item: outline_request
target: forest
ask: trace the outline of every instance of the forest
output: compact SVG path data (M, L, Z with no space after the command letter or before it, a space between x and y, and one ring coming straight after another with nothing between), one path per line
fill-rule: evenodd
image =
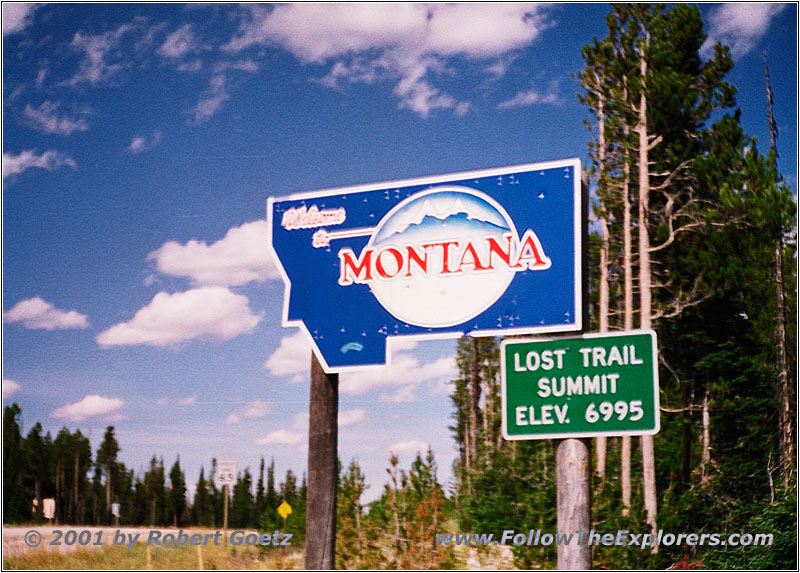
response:
M771 547L663 546L656 551L616 546L594 547L593 568L700 568L797 569L796 332L797 305L796 202L779 171L772 106L782 98L771 90L766 57L763 76L750 79L764 84L764 121L770 124L771 142L758 142L744 132L736 105L736 88L725 80L734 63L728 47L717 43L708 59L699 55L706 37L698 8L687 5L613 5L606 19L607 35L583 46L584 69L575 72L588 119L590 165L586 171L591 194L589 248L589 332L653 329L658 334L661 431L654 436L592 439L592 524L597 531L700 533L773 533ZM356 459L339 464L337 565L341 568L451 568L459 565L453 547L436 547L435 533L500 533L506 529L556 531L555 448L553 440L509 441L502 439L499 338L462 338L458 344L451 431L459 453L453 467L454 483L445 490L433 451L420 452L407 470L391 456L381 497L367 506L360 499L367 485ZM3 422L3 523L35 522L30 499L56 498L57 523L112 524L111 503L119 503L121 524L154 526L221 525L223 498L215 483L216 461L200 471L193 500L187 497L186 477L178 459L168 468L154 455L142 476L118 461L120 446L110 425L96 451L81 432L62 429L54 438L37 423L23 437L18 404L5 407ZM244 469L231 491L229 527L279 529L304 539L305 477L288 472L281 482L263 458L257 476ZM556 568L555 546L512 547L516 567ZM284 524L274 509L285 499L295 511Z

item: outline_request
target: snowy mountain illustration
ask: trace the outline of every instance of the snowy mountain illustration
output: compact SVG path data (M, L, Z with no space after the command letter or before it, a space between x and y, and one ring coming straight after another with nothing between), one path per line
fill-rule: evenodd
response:
M421 231L427 231L442 227L452 230L455 225L462 231L476 231L482 228L480 232L501 233L508 230L509 226L502 214L490 204L479 197L463 192L448 191L429 194L414 199L383 222L374 242L378 243L392 236L402 234L407 239Z

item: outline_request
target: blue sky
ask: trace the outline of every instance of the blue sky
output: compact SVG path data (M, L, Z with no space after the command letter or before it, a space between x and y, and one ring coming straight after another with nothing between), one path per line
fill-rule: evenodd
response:
M170 466L179 453L191 485L212 457L233 459L256 474L260 457L275 458L279 477L289 468L302 473L306 463L309 350L301 335L280 326L283 286L266 250L266 197L312 190L576 157L587 162L587 110L576 99L581 45L604 35L605 4L340 5L3 4L3 399L21 404L25 433L38 420L54 434L63 426L89 433L96 449L106 425L115 424L124 462L139 472L156 453ZM456 452L450 433L449 383L454 373L454 341L403 342L395 348L393 367L341 376L340 454L344 462L357 456L371 485L365 498L380 496L389 452L397 452L406 468L417 449L433 446L444 481ZM780 169L797 192L797 9L795 4L702 4L708 37L730 44L737 63L728 78L737 88L744 127L766 151L768 141L761 52L768 53L779 130Z

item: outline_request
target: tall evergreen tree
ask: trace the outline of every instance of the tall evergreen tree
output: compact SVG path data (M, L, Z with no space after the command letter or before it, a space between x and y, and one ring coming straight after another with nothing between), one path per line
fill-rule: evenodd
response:
M42 435L42 425L37 422L30 430L24 442L25 464L27 471L28 494L34 501L35 508L34 517L38 520L44 520L43 511L44 507L43 500L52 493L50 477L50 467L52 451L52 443L49 433L45 436Z
M109 522L108 518L112 501L113 484L117 471L117 459L120 449L115 436L115 430L114 426L107 426L103 440L98 450L96 457L96 464L103 470L105 477L105 503L103 511L103 522Z
M209 525L208 520L207 512L208 500L208 486L204 474L204 468L201 466L200 472L197 483L192 508L192 515L191 520L194 525L199 525L204 526Z
M25 470L24 463L24 444L19 421L21 414L21 409L16 402L4 408L3 427L3 522L10 523L20 522L28 518L30 510L25 498L23 487L23 482Z
M237 481L233 488L233 492L230 515L230 525L237 527L250 527L253 523L253 512L252 477L247 467L243 473L237 477Z
M169 511L173 527L181 527L184 523L184 516L186 509L186 487L184 474L180 466L180 459L178 456L169 473L170 486L169 493Z
M365 477L356 459L352 459L346 470L340 473L337 500L337 524L336 557L337 567L348 569L360 569L362 561L366 558L367 543L362 526L363 514L363 507L361 503L361 497L368 486L365 481Z
M144 485L149 507L148 525L153 526L167 525L166 514L166 510L167 500L163 459L157 459L154 454L151 459L149 468L145 474L144 481Z
M255 527L259 522L264 511L265 497L264 472L265 466L263 455L260 461L259 472L259 476L256 488L255 505L255 511L253 517Z

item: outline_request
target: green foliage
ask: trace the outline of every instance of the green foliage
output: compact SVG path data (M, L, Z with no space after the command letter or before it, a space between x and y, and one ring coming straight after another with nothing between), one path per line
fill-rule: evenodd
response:
M19 423L19 418L21 414L21 410L18 404L14 403L10 406L4 408L3 428L3 517L4 523L17 523L28 519L30 515L30 510L23 492L23 481L25 469L23 457L23 440Z
M186 489L185 478L180 466L180 461L178 457L173 465L169 473L170 486L169 495L169 509L170 515L169 519L174 527L179 527L185 524L186 502Z
M298 489L297 479L294 473L289 469L277 492L274 487L274 459L268 469L267 489L265 495L266 508L260 519L260 530L270 532L277 530L294 535L293 540L298 543L303 543L305 539L306 527L306 491L307 487L304 475L301 485ZM284 520L276 511L283 501L287 502L292 507L292 513Z
M337 569L362 569L366 567L375 568L382 558L380 547L376 544L374 523L365 518L363 507L361 503L361 496L367 488L365 478L357 461L353 459L345 470L340 473L337 502L337 520L336 565Z
M232 500L229 515L229 527L244 528L251 527L254 522L254 517L253 512L254 506L254 502L252 494L252 477L247 467L242 475L237 476L237 481L233 488Z
M166 501L167 497L163 459L158 460L154 454L150 462L150 466L144 477L144 487L147 499L147 504L149 511L146 524L150 526L163 526L168 524L167 519Z
M455 563L455 555L452 547L439 546L435 544L437 532L442 534L444 525L453 516L453 506L445 496L437 477L437 468L433 452L429 449L424 457L418 452L408 471L400 469L397 456L391 455L387 472L390 481L385 485L383 495L371 504L368 512L364 512L360 499L367 486L357 461L353 459L340 476L337 509L337 567L352 569L400 569L418 568L427 569L452 568Z
M778 421L781 404L778 381L776 316L784 316L788 341L796 340L796 262L793 243L784 239L795 233L796 204L778 176L774 154L763 156L742 130L735 104L735 88L724 79L734 64L728 48L717 44L708 58L698 54L706 39L698 8L687 5L616 5L607 18L608 36L584 47L585 69L578 75L585 93L579 96L605 131L590 143L597 200L596 214L606 219L611 231L609 276L613 327L621 324L613 319L613 307L619 304L617 281L622 193L644 176L634 158L639 153L638 129L645 127L648 137L648 219L637 221L637 197L630 197L633 226L647 225L651 249L653 309L659 338L662 428L655 438L659 528L665 531L727 532L752 531L758 526L785 533L796 531L796 517L782 500L795 497L796 483L783 486ZM621 548L597 548L594 552L595 565L612 568L714 565L718 567L793 567L796 539L789 551L751 548L662 547L657 555L636 554ZM593 519L605 528L644 531L638 485L634 486L631 515L624 517L619 510L616 449L609 448L607 481L597 484ZM794 376L796 360L792 343L788 371ZM641 102L646 101L646 126L639 124ZM640 470L634 458L634 484L638 484ZM794 394L789 391L788 402L794 419ZM781 288L788 304L780 307Z

